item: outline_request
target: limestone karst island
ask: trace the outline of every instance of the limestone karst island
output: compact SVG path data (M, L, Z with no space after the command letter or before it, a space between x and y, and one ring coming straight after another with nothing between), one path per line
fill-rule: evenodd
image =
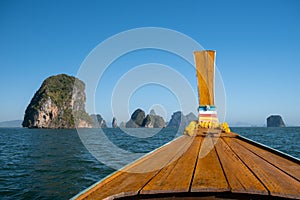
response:
M85 93L85 83L77 78L64 74L58 74L60 75L51 76L44 80L38 91L34 95L26 109L22 125L23 127L34 128L62 129L69 128L106 128L107 126L106 121L102 118L100 114L88 114L85 109L86 96ZM175 112L172 116L168 125L162 117L156 114L153 109L147 116L143 110L138 108L132 114L130 118L126 123L122 122L123 126L127 128L163 128L167 127L176 128L180 127L183 128L187 126L192 120L196 120L197 118L192 112L185 116L181 111ZM112 120L112 127L114 128L118 127L115 116Z
M61 75L52 76L46 79L38 90L34 95L26 110L22 126L30 128L73 128L77 127L81 128L86 127L92 127L93 122L85 110L85 104L86 98L84 90L85 90L85 84L81 81L73 76L69 76L65 74L59 74Z

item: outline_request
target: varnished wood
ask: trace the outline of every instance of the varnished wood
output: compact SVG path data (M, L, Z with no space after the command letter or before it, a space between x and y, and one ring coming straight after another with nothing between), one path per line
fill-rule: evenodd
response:
M193 138L186 136L182 136L173 142L153 152L148 155L117 172L105 179L95 186L89 190L78 197L77 199L102 199L111 196L129 196L136 195L141 188L162 168L175 161L188 149L191 143Z
M227 182L221 166L216 153L212 139L213 138L207 137L203 137L203 143L199 152L198 157L198 161L196 167L191 189L191 192L213 192L230 191L230 188Z
M259 156L237 142L236 139L229 139L224 139L235 152L239 157L255 175L265 186L269 191L271 195L292 198L300 198L300 182L285 173Z
M188 150L175 162L163 169L157 174L153 178L141 191L141 194L153 194L157 193L176 192L189 192L190 183L192 179L197 157L199 150L202 139L202 137L196 137Z
M222 130L216 129L201 128L197 128L199 129L195 130L196 134L194 135L198 136L202 136L205 137L209 135L209 136L218 137L238 137L238 134L232 132L228 133L222 132Z
M266 199L276 197L300 198L299 164L272 152L271 150L263 149L259 146L240 139L236 134L209 134L209 130L193 137L183 136L151 153L110 176L76 197L78 199L101 199L105 198L112 199L122 197L143 197L146 195L156 195L155 198L165 197L174 194L190 196L198 196L202 198L204 194L208 193L213 195L223 193L232 196L243 197L242 193L256 199L262 198Z
M271 154L266 150L250 144L242 140L234 140L248 149L253 152L259 156L267 162L268 162L280 169L284 172L288 174L293 177L299 181L300 181L300 165L276 154Z
M259 194L263 194L267 195L268 193L267 189L261 183L249 169L239 158L233 150L224 142L223 138L218 138L220 139L215 138L216 142L216 148L222 165L228 181L232 192L242 193ZM239 152L241 150L235 149Z
M210 50L207 50L203 51L198 51L194 52L195 61L197 74L198 84L199 105L214 105L214 77L215 57L215 51Z

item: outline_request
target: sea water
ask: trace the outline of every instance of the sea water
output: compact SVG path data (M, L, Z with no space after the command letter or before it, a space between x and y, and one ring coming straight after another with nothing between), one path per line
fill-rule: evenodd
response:
M82 190L110 174L116 170L106 165L106 161L110 159L111 154L100 158L101 162L92 155L87 149L85 145L88 140L84 140L85 146L76 130L25 129L21 128L0 128L0 199L69 199ZM142 155L151 151L170 141L179 136L176 129L126 129L125 132L120 129L109 129L103 129L108 140L97 141L97 144L106 145L102 143L109 141L109 145L113 145L128 152L137 153ZM256 128L232 128L233 131L246 137L291 155L298 158L300 157L300 127L274 128ZM86 129L87 134L97 134L98 130L94 129Z

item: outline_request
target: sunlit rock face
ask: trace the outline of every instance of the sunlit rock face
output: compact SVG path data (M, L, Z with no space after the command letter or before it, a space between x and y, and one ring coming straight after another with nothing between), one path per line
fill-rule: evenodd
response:
M25 112L24 119L22 125L23 127L34 128L51 128L55 129L64 128L81 128L92 127L92 121L88 114L86 113L85 108L85 104L86 98L84 90L85 90L85 84L77 78L63 74L59 74L61 75L52 76L46 79L42 84L38 91L34 95Z

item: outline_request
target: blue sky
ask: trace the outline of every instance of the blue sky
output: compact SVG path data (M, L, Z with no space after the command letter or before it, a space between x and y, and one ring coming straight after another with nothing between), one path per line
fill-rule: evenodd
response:
M300 125L300 108L298 104L300 97L300 36L300 1L282 0L262 1L250 0L240 1L236 0L220 1L172 1L168 0L160 1L156 0L128 1L46 1L25 1L3 0L0 3L0 85L1 94L0 115L0 121L22 119L27 105L35 92L40 86L43 80L49 76L62 73L76 75L82 63L86 57L99 43L116 34L129 29L144 27L161 27L176 30L194 39L206 49L215 49L217 53L217 66L222 76L226 92L226 120L232 124L239 122L262 125L269 114L281 114L288 125ZM129 112L133 111L136 106L144 108L147 112L154 104L164 105L168 116L179 107L170 92L153 85L148 85L135 92L129 103ZM136 65L155 61L165 63L179 71L181 61L163 52L137 52L135 56L123 60L116 61L111 69L113 74L120 72L117 68L128 64L127 69ZM98 103L95 108L107 121L111 120L112 115L104 94L110 95L113 82L98 85L99 90L95 98ZM144 96L156 91L167 98L160 98L153 96ZM193 84L194 75L187 71L184 75ZM137 58L136 63L130 59ZM147 99L144 104L140 100ZM154 54L156 59L152 60Z

